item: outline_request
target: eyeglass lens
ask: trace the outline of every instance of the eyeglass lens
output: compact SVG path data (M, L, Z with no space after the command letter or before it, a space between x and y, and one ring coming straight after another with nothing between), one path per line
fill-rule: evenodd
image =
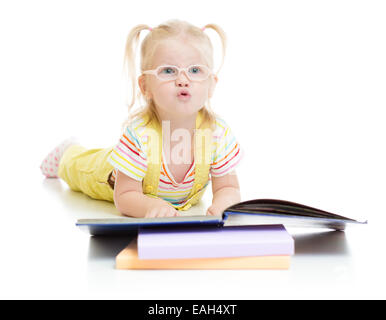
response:
M197 65L193 65L188 68L186 73L190 80L204 80L208 78L209 72L205 67ZM157 75L160 79L165 80L173 80L177 79L178 75L178 68L177 68L173 66L164 66L159 68L158 69Z

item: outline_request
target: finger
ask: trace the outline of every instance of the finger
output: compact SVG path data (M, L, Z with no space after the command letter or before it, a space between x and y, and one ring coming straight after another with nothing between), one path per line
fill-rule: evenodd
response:
M157 217L161 218L167 216L168 210L168 208L162 207L163 208L159 208L158 212Z
M220 214L217 213L216 212L214 209L208 209L208 215L215 216Z
M156 217L157 213L157 209L155 208L153 209L152 209L146 214L145 218L152 218Z
M168 210L168 215L166 216L170 217L174 217L177 216L177 210L173 208L170 208L169 212Z
M162 211L158 211L155 217L158 218L162 218L163 216L163 215Z

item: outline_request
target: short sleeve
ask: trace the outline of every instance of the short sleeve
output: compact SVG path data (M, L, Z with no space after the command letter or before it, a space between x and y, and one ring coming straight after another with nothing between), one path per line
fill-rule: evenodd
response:
M141 141L132 126L127 126L118 143L113 149L107 161L115 168L130 177L138 181L142 181L146 174L147 164L146 153L144 152L143 145Z
M211 166L210 170L211 176L216 177L220 177L225 175L231 172L238 166L240 162L243 157L244 152L236 138L232 132L229 126L224 121L220 119L216 119L216 128L213 135L213 154Z

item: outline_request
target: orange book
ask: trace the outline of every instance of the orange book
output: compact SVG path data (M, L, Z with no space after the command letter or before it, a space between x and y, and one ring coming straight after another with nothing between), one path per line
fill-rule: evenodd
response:
M290 255L265 256L257 256L222 258L205 258L183 259L139 259L137 252L137 240L135 239L124 249L116 256L116 268L119 269L196 269L288 269L290 265Z

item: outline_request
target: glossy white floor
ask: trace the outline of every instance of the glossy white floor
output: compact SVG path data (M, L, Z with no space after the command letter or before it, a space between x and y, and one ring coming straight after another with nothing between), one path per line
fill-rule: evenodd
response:
M222 11L218 11L219 1L203 2L208 10L201 11L200 1L187 13L172 0L166 13L162 6L149 13L145 4L138 3L134 9L126 2L66 2L66 6L46 1L0 4L0 28L2 43L0 66L0 103L3 114L0 127L2 151L1 217L0 248L0 298L103 298L158 299L365 298L385 298L385 208L386 154L384 148L386 130L384 125L386 54L384 39L386 7L380 2L363 2L337 1L312 4L308 1L261 3L240 2L240 21L229 20L229 12L238 9L221 1ZM86 147L102 147L115 144L120 134L120 126L126 114L122 99L121 69L125 37L131 27L139 23L147 23L152 26L173 17L189 20L199 26L215 21L228 32L229 49L212 104L213 108L228 122L245 150L245 157L238 171L243 200L255 198L279 198L306 204L356 219L367 218L370 224L338 232L289 229L295 239L295 252L289 271L119 271L114 268L114 257L130 240L124 237L94 238L74 227L77 218L117 213L113 204L92 200L81 194L73 192L61 181L44 179L38 168L44 155L62 139L75 135ZM209 188L202 205L203 210L212 201ZM201 19L191 21L195 11ZM209 32L214 42L218 41L215 34ZM218 19L214 21L211 12L216 12Z

